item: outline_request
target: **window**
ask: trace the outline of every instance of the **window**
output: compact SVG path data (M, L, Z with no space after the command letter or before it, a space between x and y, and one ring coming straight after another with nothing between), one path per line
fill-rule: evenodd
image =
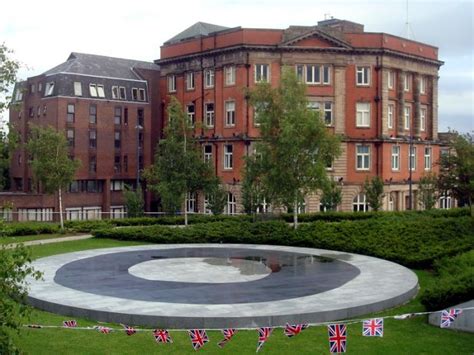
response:
M205 145L204 146L204 152L203 157L205 162L211 164L212 164L212 145L208 144L207 144Z
M46 82L45 92L45 96L52 96L54 91L55 83L53 82L48 82L47 84Z
M320 111L320 104L319 102L309 101L307 106L309 110L315 111L319 113Z
M144 158L142 154L140 154L138 158L138 168L141 172L144 168Z
M42 91L42 83L40 83L42 82L38 83L38 93L41 93Z
M330 84L330 66L328 66L324 65L323 67L322 65L323 77L323 84Z
M224 147L224 169L229 170L233 168L233 145L231 144L225 144Z
M299 82L304 82L304 66L302 65L297 65L296 68L296 74Z
M332 102L324 102L324 120L326 125L328 126L332 125Z
M97 86L96 84L89 84L89 92L91 97L98 97Z
M126 88L121 86L119 88L119 96L120 94L119 98L122 100L126 100Z
M105 98L105 93L104 86L102 85L97 85L97 93L99 98Z
M206 194L204 197L204 214L212 214L212 210L210 208L209 203L210 205L209 200L209 195Z
M416 170L416 147L411 147L411 149L409 149L409 159L408 163L409 165L409 169L413 171L414 170Z
M117 125L121 125L122 121L122 108L120 107L115 107L114 112L114 124Z
M213 127L214 125L214 103L207 103L206 102L205 107L206 126L207 127Z
M124 109L124 116L123 121L124 125L128 125L128 109L126 106Z
M231 193L229 191L227 195L226 214L229 215L235 215L237 212L237 205L235 196Z
M35 92L36 86L35 84L31 84L30 87L30 94L34 94Z
M74 140L75 134L74 129L67 129L66 133L68 146L70 147L74 147Z
M324 160L326 160L326 165L325 169L328 171L332 171L334 168L334 163L333 159L328 158Z
M225 104L225 125L228 126L235 126L235 101L226 101Z
M364 212L368 211L369 207L367 202L366 199L366 195L362 193L360 194L358 194L353 200L353 211L356 212Z
M391 169L396 171L400 170L400 146L396 145L393 145L392 147L391 160Z
M97 146L97 131L95 129L91 129L90 131L89 129L89 147L92 148L96 148Z
M124 188L125 184L123 180L111 180L110 185L110 191L120 191L124 190Z
M422 94L426 94L427 80L427 79L425 76L421 76L420 79L420 93Z
M16 91L15 96L15 100L18 101L22 101L23 97L23 92L21 88L17 88Z
M139 126L144 127L144 109L140 108L138 109L137 110L137 122Z
M269 65L267 64L255 64L255 82L269 82Z
M318 65L306 65L305 70L306 68L306 83L309 84L319 84L321 83L321 79L320 66Z
M112 99L119 99L119 87L117 86L112 86Z
M405 130L409 130L410 128L411 110L411 107L409 106L405 106L404 109L404 128Z
M439 207L442 209L448 209L452 208L452 201L451 196L450 196L446 193L444 193L444 194L440 196L439 203Z
M73 123L75 120L75 105L73 104L68 104L67 107L67 122L69 123Z
M388 211L394 211L395 209L395 203L394 198L392 194L389 194L388 201Z
M421 108L420 111L420 129L421 131L425 131L426 129L426 121L427 109L425 108Z
M115 156L114 159L114 173L121 173L121 157L119 156Z
M370 67L366 66L362 67L357 67L356 70L356 85L359 86L369 86L370 84Z
M257 109L255 108L254 107L253 114L253 119L254 125L255 127L259 127L260 126L259 113Z
M193 127L195 123L195 108L194 104L189 104L191 105L187 105L186 108L187 115L189 122Z
M74 82L74 95L77 96L82 96L82 83L80 82Z
M91 173L95 173L97 170L97 163L96 156L90 156L89 159L89 172Z
M137 101L138 101L138 88L132 88L132 100Z
M121 147L121 132L119 131L115 131L114 134L114 146L116 149L120 149Z
M224 68L225 76L225 85L229 86L231 85L235 85L236 75L236 67L234 66L227 66Z
M389 129L391 129L393 128L394 120L394 106L393 104L389 104L388 107L388 114L387 125Z
M370 103L357 103L356 106L356 126L359 127L370 127Z
M432 148L430 147L425 147L424 150L424 169L427 170L431 170L432 166Z
M89 123L94 124L98 123L97 122L97 106L95 105L90 105L89 108Z
M197 211L196 197L196 193L194 192L188 192L186 198L186 211L189 213L196 213Z
M409 92L410 90L411 75L407 73L405 73L404 78L404 90L405 92Z
M206 88L210 88L214 87L215 73L213 69L209 69L205 70L205 86Z
M356 170L369 170L370 168L370 146L366 145L357 145L356 148Z
M186 74L186 89L189 90L193 90L195 89L195 85L194 74L193 72L189 72L187 73Z
M388 89L394 89L395 83L395 75L394 71L389 71L388 74Z
M176 92L176 76L174 75L169 75L167 78L168 87L168 91L169 93Z
M139 101L146 101L145 89L140 88L139 91Z

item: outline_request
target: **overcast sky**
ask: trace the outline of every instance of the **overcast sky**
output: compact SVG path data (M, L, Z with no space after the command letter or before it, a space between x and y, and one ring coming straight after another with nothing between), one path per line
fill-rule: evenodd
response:
M20 78L37 75L65 61L72 51L151 61L159 58L160 44L198 21L213 23L229 27L274 28L285 28L291 25L314 25L327 15L364 24L367 32L383 32L406 37L407 0L196 0L191 1L121 0L84 0L78 1L25 0L2 2L0 14L0 41L15 51L15 57L27 67L20 71ZM411 28L410 35L412 39L439 47L439 59L445 62L440 71L439 94L439 129L444 132L449 127L464 132L474 130L474 28L473 24L474 0L446 0L440 1L418 0L408 0L408 20Z

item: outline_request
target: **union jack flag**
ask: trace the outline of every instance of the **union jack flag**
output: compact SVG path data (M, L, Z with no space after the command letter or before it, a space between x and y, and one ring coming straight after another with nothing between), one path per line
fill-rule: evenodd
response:
M269 327L260 327L262 328L258 328L257 330L259 334L258 344L256 352L259 352L263 346L270 336L272 332L273 328Z
M70 328L77 327L77 323L76 320L67 320L63 321L63 326L67 328Z
M97 329L100 332L104 334L109 334L111 332L111 328L106 327L102 326L97 326L93 328Z
M222 331L224 338L224 339L217 344L220 348L223 348L226 343L231 340L231 339L235 334L237 331L238 330L231 328L227 328L229 329L223 329Z
M451 309L447 310L443 310L441 316L441 320L440 327L443 328L450 327L451 323L453 323L456 318L462 313L462 309Z
M188 331L194 350L198 350L205 345L205 343L209 342L209 339L207 335L205 330L197 329L191 329L193 330L188 330Z
M300 333L310 325L306 324L297 324L291 325L287 323L284 329L284 334L288 337L292 337L297 335Z
M130 336L136 333L136 331L133 327L126 325L122 324L127 335Z
M157 343L173 343L172 339L167 330L159 329L155 329L153 332L153 334Z
M332 324L328 326L328 332L330 348L330 353L341 353L346 352L347 329L345 324Z
M376 336L383 337L383 318L375 318L377 319L364 320L363 323L363 328L362 335L365 336L369 336L371 337Z

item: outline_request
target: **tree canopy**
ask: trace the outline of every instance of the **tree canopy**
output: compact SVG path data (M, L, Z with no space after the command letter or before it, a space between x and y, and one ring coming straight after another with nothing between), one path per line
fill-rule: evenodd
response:
M297 206L302 203L307 195L315 192L328 184L328 179L326 169L328 161L332 161L339 153L340 149L338 137L329 132L319 114L308 107L308 100L306 96L306 86L298 80L294 70L285 67L278 87L274 88L268 83L260 83L250 94L250 100L255 109L260 127L261 141L256 144L256 151L259 157L258 162L260 166L261 176L260 180L265 192L274 205L293 206L295 229L297 225Z

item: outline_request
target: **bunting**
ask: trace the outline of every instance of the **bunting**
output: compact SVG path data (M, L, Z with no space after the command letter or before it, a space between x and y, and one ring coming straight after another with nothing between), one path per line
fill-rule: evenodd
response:
M123 328L124 326L125 333L129 336L134 335L132 334L136 334L136 332L135 328L132 327L127 325L122 324Z
M342 324L329 324L328 327L328 331L330 350L331 353L342 353L346 352L347 329L346 325Z
M188 331L194 350L198 350L203 347L205 343L209 342L209 339L207 335L205 330L197 329L193 329Z
M63 327L70 328L72 328L77 327L77 323L76 320L67 320L63 321Z
M230 341L237 331L238 330L231 328L227 328L229 329L223 329L222 332L224 339L217 344L220 348L223 348L228 341Z
M173 343L172 339L167 330L159 329L155 329L153 332L153 336L155 337L155 341L158 343Z
M111 332L111 328L106 327L102 326L95 326L94 328L101 333L105 334L109 334Z
M287 323L286 324L284 330L284 334L288 337L292 337L297 335L303 331L305 329L309 327L309 325L307 324L301 324L291 325Z
M273 328L269 327L262 327L257 329L259 336L257 348L256 352L259 352L263 346L270 336L272 332Z
M364 336L375 337L373 336L383 337L383 319L381 318L375 318L377 319L364 320L363 323L363 328L362 335Z
M447 310L443 310L441 314L440 326L441 328L445 328L449 327L462 312L462 310L460 309L451 309Z

